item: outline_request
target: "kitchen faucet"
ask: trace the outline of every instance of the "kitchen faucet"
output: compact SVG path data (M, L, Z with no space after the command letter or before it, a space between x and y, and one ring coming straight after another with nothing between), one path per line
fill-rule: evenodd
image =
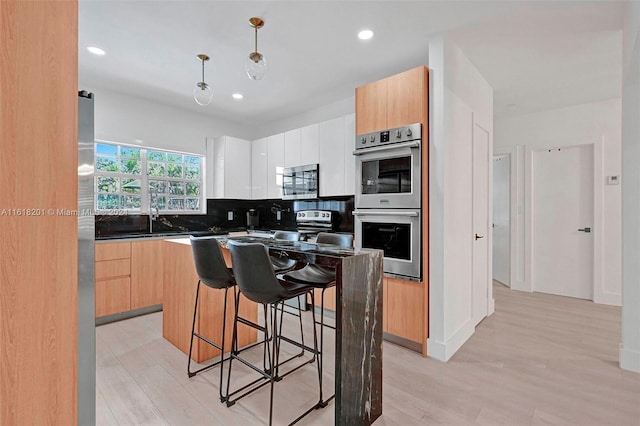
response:
M152 187L149 187L149 233L153 233L153 221L159 217L158 198L158 194L157 190ZM153 211L154 207L153 206L153 202L155 198L155 214Z

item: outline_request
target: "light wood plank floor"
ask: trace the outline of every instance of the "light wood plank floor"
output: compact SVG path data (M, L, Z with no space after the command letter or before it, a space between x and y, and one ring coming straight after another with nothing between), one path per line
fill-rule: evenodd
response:
M448 363L423 358L418 354L389 343L384 342L384 372L383 415L375 425L550 425L640 425L640 374L618 369L618 348L620 340L620 309L575 299L535 293L513 292L499 284L493 284L497 311L477 327L476 332ZM218 367L189 380L186 374L186 356L161 337L161 314L158 313L97 327L97 424L104 425L158 424L185 425L265 425L268 412L268 386L228 408L218 401ZM274 424L286 424L314 402L316 377L311 364L276 384ZM326 408L314 412L300 422L304 425L325 425L333 423L333 403ZM234 363L234 383L246 382L253 374ZM331 387L333 351L327 347L325 361L328 372L324 385ZM296 324L293 317L286 316L287 331L295 336ZM255 348L248 356L261 360L262 351ZM310 339L310 325L305 331ZM330 341L334 334L326 333Z

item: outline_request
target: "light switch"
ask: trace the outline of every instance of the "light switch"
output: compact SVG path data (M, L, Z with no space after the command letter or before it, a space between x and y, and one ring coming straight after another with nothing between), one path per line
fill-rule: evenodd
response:
M276 213L276 220L279 221L281 220L281 212L279 209Z
M618 185L619 183L619 176L615 175L611 176L607 176L607 184L610 185Z
M234 216L233 211L228 211L227 216L228 221L233 221Z

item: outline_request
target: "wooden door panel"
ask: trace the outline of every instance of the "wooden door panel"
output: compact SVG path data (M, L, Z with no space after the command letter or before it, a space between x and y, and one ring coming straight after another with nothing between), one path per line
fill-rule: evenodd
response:
M421 343L424 329L424 284L416 282L403 280L392 278L386 278L385 282L387 294L387 304L382 312L386 311L388 333L416 342Z
M428 97L425 92L426 88L426 68L421 66L387 78L387 128L393 128L416 123L422 122L425 115L426 101Z
M130 310L130 276L108 280L98 281L95 284L95 316L99 317L127 311Z
M361 134L387 129L387 78L356 88L356 134Z
M162 240L154 241L135 242L131 243L131 309L136 309L156 305L162 303L162 297L164 273L163 267L164 263L163 249L164 245Z

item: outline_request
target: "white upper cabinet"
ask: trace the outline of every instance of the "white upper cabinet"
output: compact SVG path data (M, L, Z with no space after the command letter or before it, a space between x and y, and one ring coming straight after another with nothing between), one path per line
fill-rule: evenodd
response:
M355 148L355 112L354 114L350 114L344 117L344 137L345 147L344 151L345 157L345 189L344 191L345 195L355 195L355 172L356 164L355 157L352 152Z
M251 153L251 164L250 173L252 184L251 199L267 199L267 138L262 138L252 142ZM245 164L245 168L247 168L248 164Z
M297 129L285 132L284 137L284 167L294 167L302 165L301 160L301 129Z
M267 198L274 199L278 199L282 198L282 177L284 165L284 159L285 137L284 133L283 133L267 137Z
M319 124L312 124L301 129L301 148L300 165L316 164L319 163Z
M335 119L323 122L319 124L319 148L320 166L319 170L320 182L320 196L324 196L345 195L345 189L345 117L340 117Z
M251 142L246 140L227 136L223 136L215 139L207 139L207 146L206 150L207 158L207 188L206 192L207 198L226 198L251 199L251 174L246 172L246 165L249 158L251 158Z

